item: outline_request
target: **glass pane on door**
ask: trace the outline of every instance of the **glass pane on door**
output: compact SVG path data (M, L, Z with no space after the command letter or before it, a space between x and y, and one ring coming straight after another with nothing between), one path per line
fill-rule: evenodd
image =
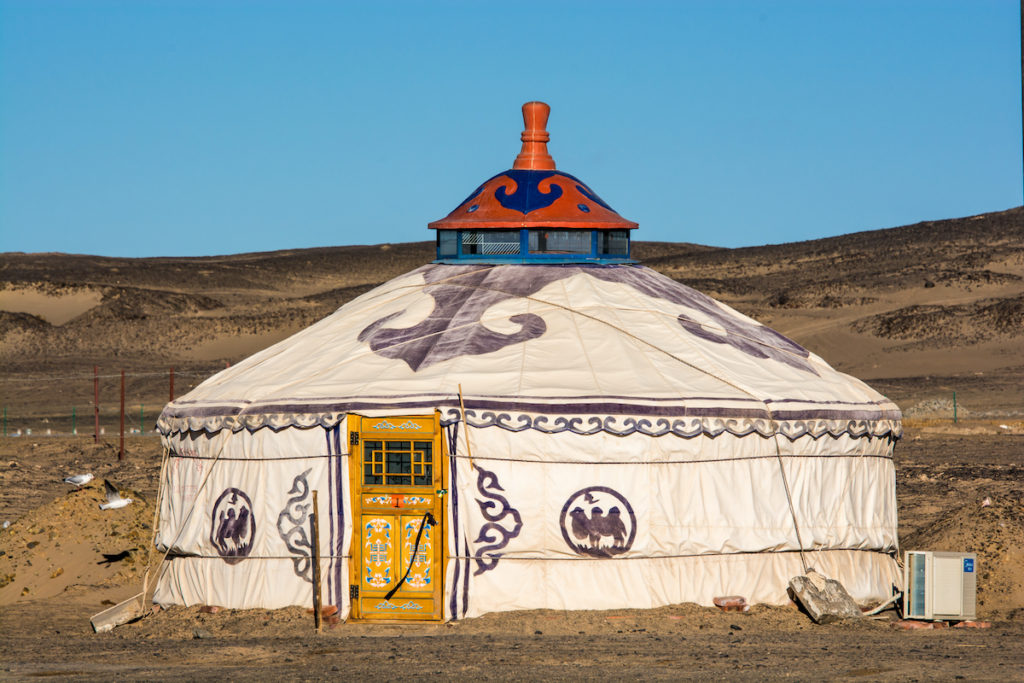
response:
M368 440L363 443L363 485L433 486L433 454L431 441Z

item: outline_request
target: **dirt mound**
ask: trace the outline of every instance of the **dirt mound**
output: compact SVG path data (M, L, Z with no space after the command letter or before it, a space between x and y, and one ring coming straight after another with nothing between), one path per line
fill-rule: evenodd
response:
M122 494L132 498L133 503L124 508L104 511L97 506L105 500L103 480L95 479L83 488L69 491L62 496L31 511L0 532L0 605L54 596L73 585L102 586L141 582L141 571L145 564L152 533L153 504L136 491L122 489Z
M143 320L151 316L191 314L223 308L223 304L214 298L199 294L131 287L108 288L104 293L101 304L75 319L71 324L90 323L95 320Z
M322 304L333 310L340 306L344 303L374 289L375 285L369 284L363 285L350 286L335 288L314 294L301 297L301 300L316 304Z
M17 312L12 312L0 310L0 338L12 333L19 333L29 331L42 331L47 329L51 326L47 321L38 316L27 313Z
M1013 337L1024 336L1024 295L1001 299L988 299L968 304L947 306L939 305L914 305L859 320L852 325L855 331L867 333L890 340L915 341L928 346L955 346L975 344L992 339L998 335Z
M1017 491L998 498L985 498L991 503L985 507L982 501L975 500L943 514L931 525L907 536L902 542L903 547L910 550L920 549L975 552L978 556L977 569L978 608L987 613L1011 615L1016 611L1024 609L1024 547L1021 543L1024 538L1024 493Z

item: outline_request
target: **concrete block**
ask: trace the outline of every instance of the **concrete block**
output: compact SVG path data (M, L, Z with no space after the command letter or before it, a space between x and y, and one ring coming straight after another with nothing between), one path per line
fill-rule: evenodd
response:
M816 623L822 624L835 622L845 619L856 619L862 617L862 613L845 588L837 581L823 576L812 569L805 575L792 578L789 583L789 588L795 600L803 607Z

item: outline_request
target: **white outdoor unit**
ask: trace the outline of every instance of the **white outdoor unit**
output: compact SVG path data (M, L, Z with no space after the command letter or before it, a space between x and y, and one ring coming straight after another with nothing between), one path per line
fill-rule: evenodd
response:
M975 553L965 553L930 551L907 551L905 555L903 613L904 618L911 618L931 620L967 620L975 617L977 563Z

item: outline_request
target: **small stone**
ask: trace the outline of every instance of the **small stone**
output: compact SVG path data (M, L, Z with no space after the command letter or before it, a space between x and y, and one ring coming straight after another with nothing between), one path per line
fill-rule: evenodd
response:
M193 631L193 639L208 639L212 638L211 632L205 629L199 628L194 628Z
M748 612L749 606L744 596L723 596L713 598L713 604L722 610L728 612Z
M977 621L962 621L955 624L953 628L991 628L991 622Z
M928 622L911 620L901 620L892 622L891 627L896 629L905 630L926 630L934 628L932 622Z

